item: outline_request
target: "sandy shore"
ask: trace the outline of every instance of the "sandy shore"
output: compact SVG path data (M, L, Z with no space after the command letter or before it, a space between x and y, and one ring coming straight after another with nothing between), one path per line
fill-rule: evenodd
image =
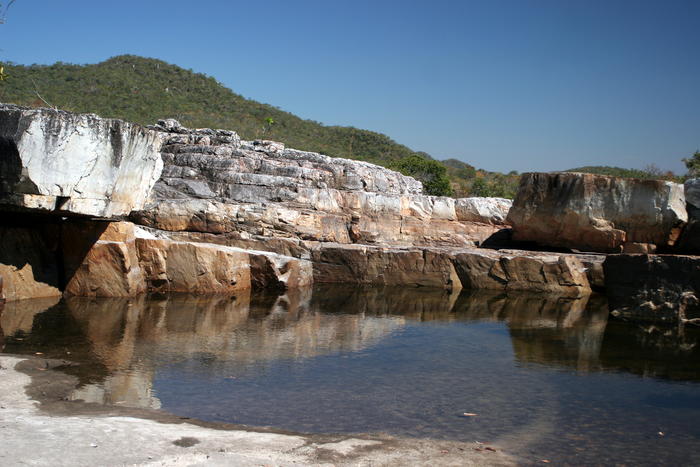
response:
M75 466L119 466L132 465L155 466L206 465L264 466L333 465L373 466L394 465L468 466L473 465L513 465L517 462L497 446L486 447L477 444L370 436L304 435L257 430L247 428L208 424L182 419L162 412L99 406L62 400L67 388L76 386L73 378L51 368L64 362L43 359L0 355L0 465Z

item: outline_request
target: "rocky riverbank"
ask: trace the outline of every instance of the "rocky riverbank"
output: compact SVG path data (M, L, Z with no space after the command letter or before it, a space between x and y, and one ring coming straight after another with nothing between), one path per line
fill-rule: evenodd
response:
M0 232L0 275L4 300L70 295L106 297L133 296L147 292L234 293L241 290L283 290L317 283L341 283L442 288L453 292L463 288L539 292L578 296L601 290L610 296L613 316L652 321L693 322L698 316L698 259L694 256L676 254L696 252L696 181L683 185L660 181L625 179L574 173L524 174L515 201L492 198L456 199L424 195L419 181L371 164L291 149L272 141L242 141L233 130L187 129L171 118L147 128L120 121L47 109L29 109L3 104L0 108L0 205L4 217Z

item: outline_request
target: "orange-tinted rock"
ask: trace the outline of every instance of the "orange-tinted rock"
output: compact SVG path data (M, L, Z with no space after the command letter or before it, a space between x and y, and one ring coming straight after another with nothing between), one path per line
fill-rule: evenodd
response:
M455 251L454 262L457 273L465 289L484 289L514 291L526 291L555 293L564 295L577 296L592 292L584 264L573 255L550 253L552 254L512 250L505 252L479 249Z
M376 247L361 245L321 244L313 245L310 258L313 263L315 283L339 283L385 285L402 285L408 287L434 287L457 291L462 287L449 255L441 251L429 249Z
M65 294L80 296L111 297L125 297L137 295L146 290L145 276L140 266L135 244L134 227L132 223L122 222L77 221L63 224L63 251L67 282L65 289Z
M176 242L168 240L137 238L136 243L148 286L149 291L166 292L218 293L229 293L249 289L251 285L250 266L248 253L237 249L213 244Z
M0 277L2 277L2 296L6 301L11 301L30 298L51 297L56 297L61 295L59 266L57 262L59 233L59 227L53 224L35 225L18 223L17 227L0 227Z

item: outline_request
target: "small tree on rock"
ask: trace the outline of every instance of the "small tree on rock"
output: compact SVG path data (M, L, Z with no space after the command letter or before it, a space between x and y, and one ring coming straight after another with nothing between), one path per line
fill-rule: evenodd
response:
M441 163L435 160L429 159L416 154L408 156L391 163L388 167L405 175L413 177L422 182L426 194L437 196L451 196L453 193L449 179L446 174L446 167Z
M686 166L688 170L688 178L695 178L700 177L700 151L696 151L692 157L682 159Z

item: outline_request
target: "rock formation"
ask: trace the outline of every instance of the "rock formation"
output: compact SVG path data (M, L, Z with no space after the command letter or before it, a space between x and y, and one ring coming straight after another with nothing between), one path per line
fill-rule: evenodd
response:
M498 251L483 249L457 252L454 257L457 274L466 289L488 289L492 290L545 292L576 296L590 293L591 287L584 263L574 255L537 253L522 251Z
M82 115L49 109L33 109L0 104L0 203L28 210L105 217L128 215L131 211L142 207L162 169L162 161L158 153L161 143L159 133L119 120L100 118L94 115Z
M4 221L0 229L0 300L61 296L130 297L149 291L239 294L249 290L289 291L306 285L343 284L440 288L455 297L462 288L553 293L571 298L606 289L617 316L695 320L698 274L694 256L631 256L670 248L700 251L700 185L693 179L683 186L665 181L625 179L577 173L523 174L516 202L495 198L456 199L423 195L420 181L375 165L291 149L272 141L242 141L233 130L186 129L172 118L147 129L125 122L52 110L0 105L0 207ZM512 239L548 248L568 248L575 252L539 252L513 249ZM627 255L580 254L576 250L606 253L624 251ZM690 278L675 277L679 270Z
M653 252L657 248L673 246L687 219L683 186L668 181L628 179L581 173L523 173L513 206L506 219L513 227L513 240L530 241L547 247L563 247L586 251L607 252Z
M237 232L269 238L276 237L348 244L437 245L466 246L478 244L500 229L510 205L510 201L497 199L461 200L423 195L421 182L396 172L371 164L285 148L283 144L269 141L242 141L234 132L208 129L194 130L183 128L175 120L164 120L152 128L163 132L165 143L162 150L164 168L162 176L155 186L151 200L144 209L131 215L135 222L162 230L225 233Z

